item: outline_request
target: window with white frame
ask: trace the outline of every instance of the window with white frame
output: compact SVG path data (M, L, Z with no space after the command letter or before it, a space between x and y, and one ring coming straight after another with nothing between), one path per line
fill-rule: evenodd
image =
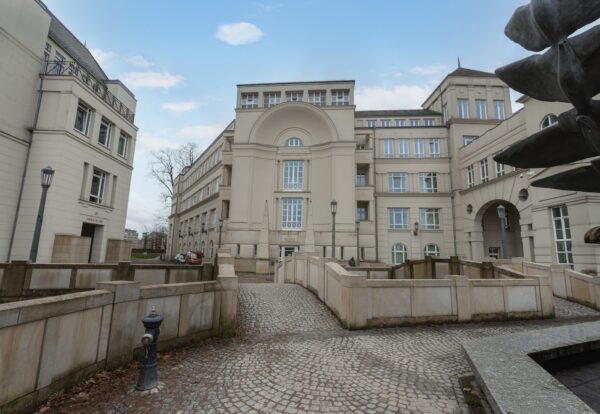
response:
M540 124L540 130L542 130L558 123L558 117L554 114L547 114L542 120Z
M308 92L308 103L318 106L324 106L326 101L326 91L320 90L312 90Z
M388 174L388 192L407 192L407 174L400 172L392 172Z
M102 118L99 131L98 142L101 145L105 147L110 148L114 126L114 125L104 118Z
M464 119L468 119L469 117L469 104L467 99L458 99L457 101L458 113L458 117Z
M124 158L127 158L131 137L126 133L122 131L121 130L119 137L119 139L117 151L118 155Z
M554 233L556 254L558 263L563 264L573 264L572 242L567 205L563 205L551 208L551 212L552 216Z
M242 109L245 109L258 108L258 101L259 97L258 93L242 93L241 96L241 105Z
M404 127L405 125L405 119L396 119L395 122L395 126L398 127Z
M433 172L422 172L418 174L419 176L419 191L426 193L434 193L438 191L438 186L437 173Z
M388 208L388 229L408 229L408 208Z
M399 158L409 158L409 144L408 139L400 139L398 148L399 150Z
M281 93L279 92L265 92L263 95L263 104L265 108L269 108L279 104L281 103Z
M481 182L484 183L488 181L489 179L489 175L488 162L487 158L480 161L480 174Z
M383 142L383 154L384 158L393 158L393 140L391 139L384 139Z
M488 116L487 115L487 101L485 100L480 99L476 99L475 104L476 102L476 113L477 119L483 120L487 120Z
M356 220L359 221L367 221L368 219L368 214L367 209L366 207L359 206L356 210Z
M390 127L391 125L391 120L389 119L385 119L381 120L381 123L382 127Z
M410 126L412 127L416 127L420 126L420 119L410 119Z
M350 104L349 97L349 90L332 90L331 92L332 106L346 106Z
M303 198L282 198L281 223L282 229L287 230L298 230L302 228L302 222Z
M473 165L469 165L467 168L467 182L468 188L470 188L474 187L475 183L475 172L474 167Z
M413 140L414 152L414 157L417 158L424 158L424 140L421 138L417 138Z
M284 160L283 181L283 187L284 191L301 191L303 188L303 170L304 162L299 160Z
M285 145L287 147L302 147L303 145L303 144L302 140L296 137L293 137L286 140Z
M449 119L448 112L447 104L444 104L442 108L443 117L443 121L444 123L448 122Z
M466 146L470 144L479 138L478 136L467 135L463 135L463 146Z
M495 118L498 120L504 120L505 118L505 105L504 100L494 100L494 108Z
M495 167L496 177L500 177L505 175L505 165L496 161L495 162Z
M440 139L436 138L430 138L429 141L429 157L432 158L439 158L440 156Z
M401 264L405 262L407 258L407 250L406 246L402 243L397 243L392 246L392 263L395 264Z
M104 200L106 185L107 177L107 173L94 167L89 197L89 201L98 204L102 204Z
M434 120L430 118L426 118L428 119L424 119L424 125L427 126L434 126Z
M426 230L440 230L440 209L436 208L420 208L420 225L421 229Z
M301 91L288 91L287 93L286 91L286 96L287 102L302 102L303 100L303 92Z
M375 128L376 124L376 120L367 120L367 127L370 128Z
M366 173L362 171L358 171L356 175L356 186L366 186L367 184Z
M81 102L79 102L76 113L74 128L82 134L87 135L89 131L92 110L88 106Z
M438 245L437 244L429 243L431 244L427 244L424 248L424 257L440 257L440 249Z

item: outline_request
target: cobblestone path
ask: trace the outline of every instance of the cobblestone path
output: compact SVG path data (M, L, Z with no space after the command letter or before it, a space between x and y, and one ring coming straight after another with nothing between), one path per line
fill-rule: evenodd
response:
M555 320L520 322L454 324L382 329L350 332L340 328L332 313L311 293L297 285L241 284L239 294L239 336L231 339L210 339L190 348L184 357L161 364L159 375L165 386L160 392L142 398L129 388L101 404L93 401L81 407L84 412L135 413L355 413L458 413L467 411L460 393L458 378L471 372L460 347L461 342L481 337L584 321L600 317L599 313L578 305L557 299Z

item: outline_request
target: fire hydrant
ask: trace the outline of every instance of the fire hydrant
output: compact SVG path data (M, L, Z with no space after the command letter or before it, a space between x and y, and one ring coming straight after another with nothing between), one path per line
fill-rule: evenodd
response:
M160 332L160 326L164 318L156 313L156 308L153 306L150 314L142 319L145 329L145 334L141 337L141 342L143 346L143 353L140 362L140 374L136 385L136 389L142 391L151 389L157 386L157 345Z

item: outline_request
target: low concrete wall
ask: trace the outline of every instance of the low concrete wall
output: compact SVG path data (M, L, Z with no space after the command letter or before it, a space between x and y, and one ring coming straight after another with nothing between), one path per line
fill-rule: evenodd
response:
M554 302L551 277L519 274L519 278L507 277L495 279L472 279L463 275L450 275L435 279L368 279L365 274L354 274L333 261L303 253L296 253L276 266L277 279L278 283L294 283L299 284L314 292L337 316L345 327L350 329L435 322L451 322L537 318L545 318L554 316ZM506 273L515 272L507 268Z
M0 410L2 414L30 411L54 393L102 369L111 369L127 363L132 360L137 349L141 348L140 339L144 330L141 320L154 307L164 318L159 339L159 350L208 336L233 334L235 327L238 283L233 266L226 261L219 265L219 274L216 281L143 286L137 281L119 281L97 282L96 290L11 303L0 305Z

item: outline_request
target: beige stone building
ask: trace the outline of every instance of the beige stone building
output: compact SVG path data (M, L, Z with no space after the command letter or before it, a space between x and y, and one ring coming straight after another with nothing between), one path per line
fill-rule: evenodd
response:
M3 57L0 70L0 261L28 259L41 193L40 170L47 165L56 170L48 195L37 261L102 262L116 251L123 251L123 237L137 128L134 123L136 98L120 81L109 79L88 50L39 0L3 0L0 4L0 52Z
M396 263L429 255L442 256L458 255L475 260L487 256L523 256L539 262L572 264L579 269L599 269L598 248L583 244L583 232L593 224L600 223L600 196L532 188L529 181L549 173L545 170L522 171L493 163L493 154L553 121L566 106L521 98L524 108L513 115L508 87L492 74L460 67L447 76L418 110L356 111L354 103L354 81L336 81L237 85L236 118L190 168L179 176L170 219L168 255L196 249L212 257L219 241L236 256L238 265L249 270L265 270L266 262L297 251L311 251L330 257L332 241L331 200L337 200L335 257L345 260L356 258ZM502 252L500 222L495 209L500 203L507 208L506 243ZM356 220L359 224L359 247L357 251Z

